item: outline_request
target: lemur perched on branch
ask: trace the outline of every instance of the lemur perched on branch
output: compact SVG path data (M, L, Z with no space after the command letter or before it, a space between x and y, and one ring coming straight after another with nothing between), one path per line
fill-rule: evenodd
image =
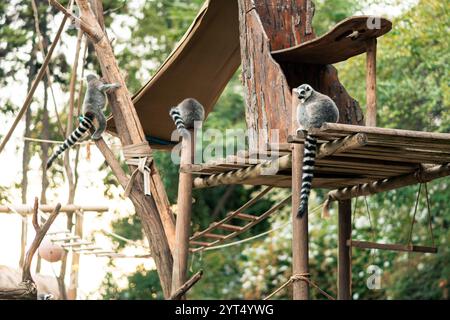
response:
M78 126L64 142L54 153L47 162L46 168L49 169L56 158L63 152L77 143L90 128L94 126L93 119L97 119L98 123L98 127L92 135L91 138L94 140L98 140L106 129L106 118L103 112L103 108L105 107L107 99L105 93L107 90L120 88L120 84L111 84L105 83L94 75L91 74L87 76L87 84L88 84L83 106L83 116Z
M307 212L309 195L311 190L315 162L317 143L317 138L308 134L308 130L321 127L323 123L328 122L333 123L338 122L339 116L339 111L333 100L329 97L316 91L309 84L304 84L293 90L298 96L301 102L297 108L297 120L300 126L297 131L305 131L305 141L304 148L302 184L301 188L300 205L298 209L298 217L302 217Z
M196 100L192 98L187 98L180 103L175 107L171 108L169 113L175 123L176 127L180 134L184 137L187 133L187 129L191 129L194 128L195 121L204 121L205 112L203 106Z

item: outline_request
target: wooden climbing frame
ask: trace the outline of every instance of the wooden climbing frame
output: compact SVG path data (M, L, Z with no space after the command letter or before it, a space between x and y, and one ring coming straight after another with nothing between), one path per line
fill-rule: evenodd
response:
M243 211L249 208L269 192L273 188L269 186L264 189L242 206L236 210L230 213L223 219L217 222L211 223L206 229L197 232L190 238L191 252L197 252L210 247L218 245L226 241L236 237L248 230L274 213L288 202L291 198L290 195L272 207L261 215L252 215L243 213ZM242 226L231 224L232 219L236 219L242 221L247 221L247 223ZM227 234L214 233L214 231L220 231L230 232ZM209 242L205 240L203 242L198 240L203 238L204 239L213 239L213 241Z

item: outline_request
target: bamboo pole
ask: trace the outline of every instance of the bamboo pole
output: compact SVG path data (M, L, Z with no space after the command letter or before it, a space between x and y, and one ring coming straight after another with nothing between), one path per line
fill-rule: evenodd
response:
M308 264L309 260L309 249L308 226L308 209L305 213L302 218L297 217L298 211L300 204L300 192L302 181L302 167L304 151L304 145L297 144L293 144L291 148L292 152L292 206L291 211L293 227L292 246L293 275L302 274L309 274L309 268ZM309 284L305 281L295 281L293 284L293 300L309 300ZM300 102L296 94L292 91L292 132L296 132L297 129L296 110Z
M372 127L376 127L377 106L376 85L376 60L377 42L377 38L372 38L367 40L366 79L366 99L367 103L366 118L366 125Z
M52 56L54 50L56 46L59 41L61 34L64 29L65 24L68 18L67 16L64 16L62 20L58 30L45 58L43 63L33 83L19 112L16 116L12 125L3 139L0 145L0 154L6 145L15 129L28 108L31 104L35 92L40 82L44 76L46 72L47 68Z
M327 198L331 201L351 199L352 198L362 196L367 196L382 192L393 190L418 183L424 183L443 177L450 175L450 163L420 170L413 173L394 177L351 187L330 191Z
M351 237L351 200L345 200L343 201L339 201L338 222L338 281L337 285L338 289L338 300L351 300L351 248L347 246L347 242Z
M192 174L180 172L178 190L176 228L175 236L176 242L173 266L172 279L172 295L174 295L177 289L183 286L183 284L187 281L188 263L189 245L190 227L192 211ZM189 135L184 135L181 144L181 154L180 165L189 165L193 163L195 150L195 130L189 130ZM180 299L185 299L185 296L182 294L177 297Z

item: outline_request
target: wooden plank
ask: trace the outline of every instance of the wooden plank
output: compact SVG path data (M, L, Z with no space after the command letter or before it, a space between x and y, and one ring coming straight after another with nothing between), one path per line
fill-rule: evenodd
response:
M365 43L367 39L379 37L390 31L392 27L392 23L387 19L380 17L376 17L381 23L380 28L369 28L370 19L374 19L374 17L366 16L360 16L358 17L351 17L342 21L327 33L322 36L299 45L280 50L272 51L272 55L277 61L284 62L298 62L314 64L332 64L343 61L367 51Z
M415 245L393 244L387 244L371 242L351 240L347 240L347 246L359 248L364 249L374 249L385 250L396 251L409 252L432 253L437 253L438 251L437 247L421 246Z

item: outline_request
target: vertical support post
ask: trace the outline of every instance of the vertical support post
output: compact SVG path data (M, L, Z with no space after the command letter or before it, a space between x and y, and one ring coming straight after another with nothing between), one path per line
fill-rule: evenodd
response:
M177 204L177 211L175 235L175 249L172 278L172 285L171 290L172 294L184 284L187 280L190 227L192 208L192 193L193 179L191 173L180 172L179 177L179 182ZM195 130L189 130L189 134L183 135L181 150L180 167L192 164L195 152ZM183 295L180 299L186 299Z
M300 274L305 274L309 273L309 269L308 265L309 259L309 254L308 221L308 212L301 218L297 218L297 213L300 203L300 192L302 181L302 168L304 149L304 145L296 144L291 144L292 156L292 209L293 235L292 239L293 271L293 275ZM309 300L309 286L307 282L303 281L295 281L293 284L293 300ZM292 91L292 133L295 134L298 126L296 118L296 110L299 103L299 100L296 94Z
M347 244L347 240L351 239L351 199L347 200L339 201L338 224L338 285L337 283L338 291L338 300L351 300L351 248Z
M80 258L80 254L72 252L72 258L70 278L70 282L67 296L69 300L76 300L77 296L78 279L79 269ZM75 235L79 236L81 240L83 236L83 215L76 211L75 216Z
M25 260L26 248L27 240L28 226L28 222L27 215L26 213L21 215L22 220L21 225L21 248L19 265L22 269Z
M377 42L377 38L372 38L367 40L367 46L366 69L366 100L367 104L366 117L366 126L370 126L375 127L376 125L377 105L376 86L376 60Z

